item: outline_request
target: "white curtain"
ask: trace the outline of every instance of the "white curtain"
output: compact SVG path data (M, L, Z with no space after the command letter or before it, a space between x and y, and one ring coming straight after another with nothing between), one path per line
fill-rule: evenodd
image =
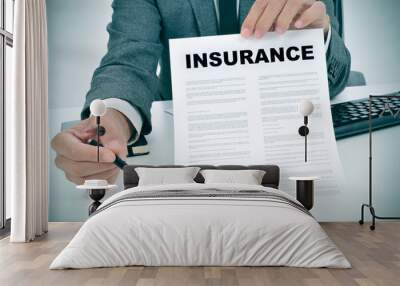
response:
M48 115L48 68L47 35L46 6L45 0L15 0L14 47L13 93L10 104L9 117L7 123L10 146L6 146L7 154L7 165L10 169L8 173L10 182L12 204L11 209L11 231L10 242L26 242L30 241L46 232L48 227Z

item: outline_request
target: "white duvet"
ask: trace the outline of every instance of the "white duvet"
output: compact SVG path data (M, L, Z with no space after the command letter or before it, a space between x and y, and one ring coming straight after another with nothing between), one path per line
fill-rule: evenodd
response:
M257 199L210 198L160 199L155 198L136 201L125 201L112 205L89 218L72 240L51 264L49 269L105 267L136 265L157 266L275 266L349 268L350 264L341 252L330 239L314 218L290 205ZM143 187L136 187L116 194L108 199L101 205L100 209L122 196L132 192L175 190L201 190L207 187L227 190L252 189L271 191L294 200L288 195L278 190L257 186L209 184L186 184Z

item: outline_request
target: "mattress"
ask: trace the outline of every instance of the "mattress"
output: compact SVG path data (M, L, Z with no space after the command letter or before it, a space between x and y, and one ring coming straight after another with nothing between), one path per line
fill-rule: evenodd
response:
M277 266L351 268L350 264L343 254L330 239L318 223L306 209L291 196L279 190L263 186L223 184L194 184L148 186L136 187L118 193L106 200L99 208L84 224L72 240L50 265L50 269L109 267L140 265L149 266Z

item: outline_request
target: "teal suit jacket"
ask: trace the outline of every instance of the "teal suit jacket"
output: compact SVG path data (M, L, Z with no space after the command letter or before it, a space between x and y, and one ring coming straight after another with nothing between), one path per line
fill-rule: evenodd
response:
M151 118L150 111L152 100L171 100L172 96L169 53L169 39L176 38L217 35L217 20L213 0L114 0L112 4L113 10L112 22L106 27L109 34L108 51L95 71L81 116L86 119L90 114L89 107L91 101L95 99L117 98L127 101L140 111L143 121L142 133L147 134L151 132ZM329 88L331 98L339 93L346 85L350 70L350 55L337 31L338 23L334 16L332 0L322 0L326 5L331 21L332 32L330 45L326 55L327 59ZM239 11L239 22L243 22L255 0L240 0ZM158 62L162 68L159 77L156 73Z

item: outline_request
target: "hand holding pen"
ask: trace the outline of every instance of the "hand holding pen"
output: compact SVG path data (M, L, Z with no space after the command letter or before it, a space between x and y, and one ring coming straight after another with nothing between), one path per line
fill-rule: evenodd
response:
M107 111L107 110L106 106L102 100L94 100L90 105L90 109L91 113L96 119L96 139L94 139L90 140L89 144L93 145L91 146L96 146L97 150L97 162L100 163L100 147L104 147L100 142L100 137L105 135L106 131L105 127L101 125L101 117L105 115ZM125 165L127 165L125 161L120 158L116 153L115 155L115 159L113 163L122 170Z
M84 180L97 179L104 179L111 183L115 182L120 172L120 168L113 162L116 161L116 155L123 160L127 155L127 150L126 146L131 134L131 129L127 119L119 112L113 109L107 109L106 113L101 119L101 124L106 130L105 134L99 138L102 145L98 147L92 145L97 138L96 118L92 116L87 119L81 121L74 126L61 132L54 137L51 144L56 153L56 157L55 162L58 168L63 170L67 179L77 184L82 184ZM99 163L96 155L99 154Z

